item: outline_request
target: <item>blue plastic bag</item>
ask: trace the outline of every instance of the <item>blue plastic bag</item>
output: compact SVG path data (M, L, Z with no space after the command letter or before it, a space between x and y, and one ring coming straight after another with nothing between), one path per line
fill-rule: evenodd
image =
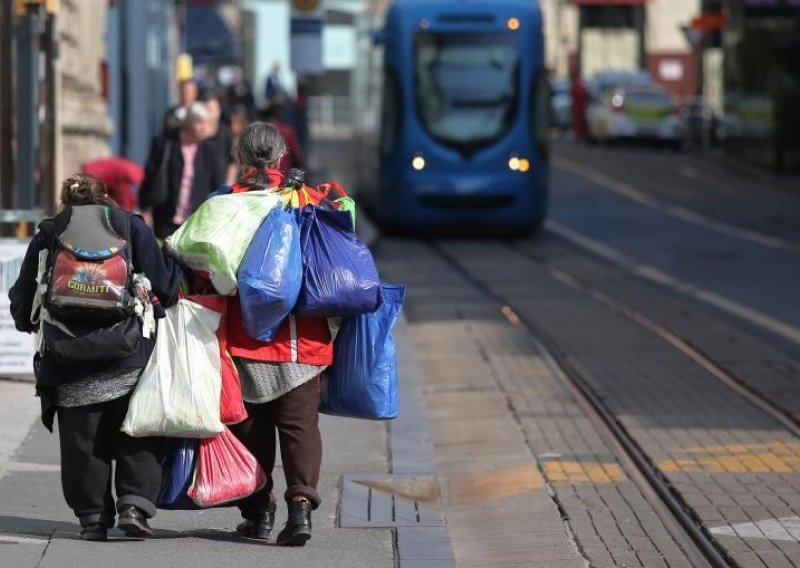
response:
M199 440L195 439L168 438L163 468L162 486L157 501L157 507L166 510L195 510L200 508L187 496L187 491L193 481L196 465Z
M345 320L336 338L334 349L334 363L328 370L328 381L321 397L320 412L332 415L366 419L381 420L396 418L399 413L397 386L396 351L391 332L399 316L405 293L405 285L382 285L382 303L375 312L363 314Z
M301 243L303 267L303 283L295 309L298 314L306 316L331 317L347 317L375 311L380 303L380 282L376 266L368 247L353 233L351 216L347 212L322 209L317 207L305 207L301 214Z
M299 228L295 214L277 207L268 214L253 237L244 256L237 274L243 327L248 336L263 343L271 341L283 321L295 306L302 282L302 266Z

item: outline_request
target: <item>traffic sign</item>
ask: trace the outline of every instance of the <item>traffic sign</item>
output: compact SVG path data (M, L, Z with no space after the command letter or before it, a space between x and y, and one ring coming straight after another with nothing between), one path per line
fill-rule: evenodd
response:
M701 44L705 36L705 31L702 29L696 28L689 26L681 26L682 31L689 44L694 48L698 48Z

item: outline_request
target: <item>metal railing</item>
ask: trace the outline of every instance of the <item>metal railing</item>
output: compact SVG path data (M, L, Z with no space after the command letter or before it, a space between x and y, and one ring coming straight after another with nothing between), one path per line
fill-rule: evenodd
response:
M345 96L321 95L308 98L308 115L309 129L314 137L332 137L345 136L351 134L353 130L353 119L352 98Z

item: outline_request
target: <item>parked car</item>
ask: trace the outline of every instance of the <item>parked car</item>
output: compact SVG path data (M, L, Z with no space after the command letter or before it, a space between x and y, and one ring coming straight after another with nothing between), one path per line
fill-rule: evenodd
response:
M551 81L550 87L550 103L551 125L554 127L565 130L570 128L572 124L572 99L571 95L570 82L565 79Z
M656 85L655 79L648 71L608 71L596 73L585 83L591 99L598 100L607 90L614 87L633 86L645 86Z
M597 102L590 105L587 115L590 139L603 142L625 139L655 140L667 143L678 149L682 144L684 136L684 123L680 114L680 108L671 94L662 88L652 85L629 85L622 87L613 87L606 90L599 98Z

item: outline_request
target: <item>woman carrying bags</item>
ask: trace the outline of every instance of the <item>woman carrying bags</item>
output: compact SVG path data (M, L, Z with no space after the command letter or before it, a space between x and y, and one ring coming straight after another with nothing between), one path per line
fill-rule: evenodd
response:
M67 502L81 522L83 540L105 540L118 512L119 526L128 536L143 537L153 534L146 520L156 513L155 503L161 484L162 438L133 438L119 431L131 394L154 346L155 314L159 309L157 298L164 306L175 304L183 272L170 256L165 257L142 218L118 209L110 199L102 182L90 174L77 174L62 182L60 214L42 222L29 247L18 279L10 291L11 313L19 332L40 332L41 346L34 363L44 425L52 431L54 416L58 415L62 488ZM112 482L117 496L116 505L112 493ZM112 459L116 462L112 479Z
M277 537L277 544L289 546L303 546L311 536L311 512L321 504L317 491L322 455L322 445L318 422L320 374L333 360L332 333L326 318L288 316L278 329L272 341L264 343L252 339L244 331L238 299L232 297L228 320L229 349L240 371L243 398L250 418L232 428L234 432L255 456L267 473L268 481L264 488L239 504L244 520L236 529L240 534L249 538L268 540L273 526L276 508L272 476L276 459L276 433L279 440L287 490L284 496L288 506L288 521ZM234 193L280 187L284 177L276 168L287 146L275 126L253 122L241 135L236 149L242 177L231 187Z

